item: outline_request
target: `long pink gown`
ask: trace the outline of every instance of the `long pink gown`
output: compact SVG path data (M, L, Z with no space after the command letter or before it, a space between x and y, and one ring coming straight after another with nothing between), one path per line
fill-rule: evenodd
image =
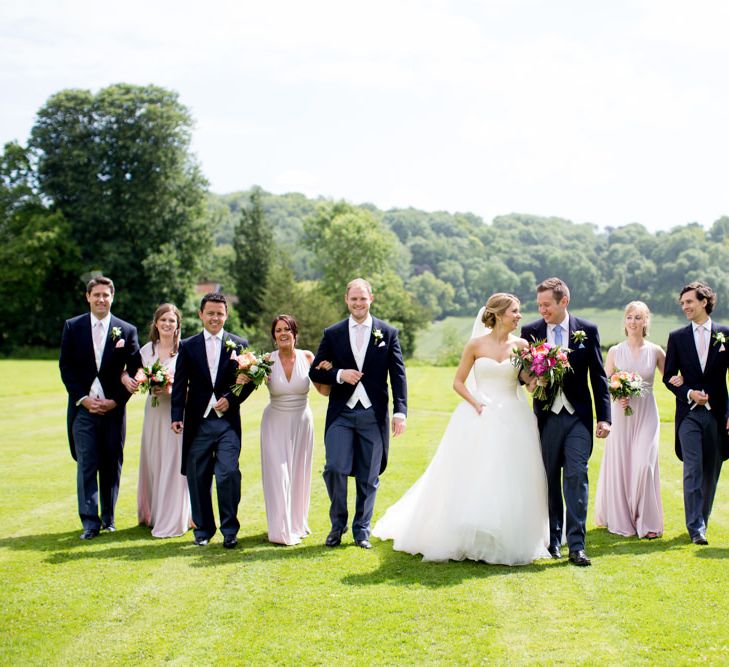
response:
M612 404L612 428L605 442L605 449L596 492L595 520L597 525L606 527L612 533L626 536L637 535L642 538L648 533L662 534L664 527L658 456L660 423L653 387L657 356L657 346L646 341L636 356L625 341L614 347L615 367L621 370L638 372L648 386L643 396L630 398L630 405L634 412L631 416L624 416L624 410L616 400Z
M181 473L182 436L174 433L171 429L171 396L165 393L158 396L159 404L151 408L151 395L148 395L145 406L141 443L138 489L138 523L151 526L153 537L171 537L183 535L191 525L191 512L187 480ZM150 341L140 349L142 361L145 366L153 363L158 358ZM177 354L163 363L173 376L177 359Z
M270 393L270 402L263 412L260 432L262 479L268 526L268 537L271 542L288 545L300 543L302 537L310 533L308 521L312 467L313 439L313 419L308 400L310 381L308 376L309 364L302 350L295 350L296 357L290 380L287 380L276 350L272 353L273 367L267 386Z

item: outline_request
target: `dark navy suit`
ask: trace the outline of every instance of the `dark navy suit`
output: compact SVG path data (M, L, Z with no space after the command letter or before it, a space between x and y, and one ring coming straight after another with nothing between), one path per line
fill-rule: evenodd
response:
M356 387L347 383L338 383L336 378L339 370L357 368L350 341L349 318L326 329L310 370L310 377L314 382L331 385L325 428L326 463L323 475L331 500L330 517L333 529L343 531L347 528L347 476L355 476L357 490L355 514L352 526L355 540L368 540L379 476L386 468L389 448L388 377L392 388L394 413L407 414L407 386L405 368L396 329L383 321L372 317L372 335L363 343L367 346L361 370L363 374L361 382L372 405L365 411L359 402L353 409L346 406ZM330 361L334 367L328 371L315 369L321 361ZM381 339L373 334L379 330Z
M575 410L571 415L565 408L558 414L544 409L545 402L534 400L534 407L539 427L543 459L547 473L550 527L550 546L559 547L561 543L564 511L563 496L566 507L566 533L570 552L584 549L589 492L588 479L588 463L593 443L593 412L588 379L592 390L597 421L611 422L610 399L600 346L599 332L595 325L585 320L569 315L569 337L562 345L570 349L569 361L573 371L565 374L563 388L564 395ZM523 326L521 336L528 341L547 340L547 323L541 319ZM574 333L581 330L586 334L582 343L575 342Z
M91 327L91 314L87 313L65 321L62 337L59 364L62 380L68 392L67 427L71 454L77 462L77 489L79 513L84 529L98 531L102 526L112 526L115 522L114 513L122 467L125 436L125 408L131 395L121 382L122 371L126 368L131 376L142 366L136 327L111 315L99 369L97 370ZM77 402L89 394L93 381L98 376L105 398L116 401L116 407L104 415L92 414ZM115 328L122 330L119 336L112 335Z
M215 475L221 531L225 537L235 537L239 529L237 513L241 492L241 477L239 466L241 439L240 405L256 387L253 383L244 384L240 397L235 396L230 389L235 383L237 363L231 358L232 351L226 347L226 341L233 341L239 349L248 346L247 341L224 331L215 383L213 387L207 359L206 344L203 332L181 341L171 399L172 404L171 413L172 422L184 421L181 471L188 479L195 536L200 539L210 539L216 531L211 494L212 479ZM204 414L213 393L217 399L224 397L229 401L229 409L219 418L212 409L206 419Z
M675 425L675 452L684 465L683 485L686 526L692 539L704 535L710 514L723 460L729 459L729 439L726 428L729 409L726 380L729 363L729 342L724 346L713 338L718 333L723 333L729 341L729 328L712 322L711 334L705 368L702 372L692 325L670 332L668 341L663 382L676 398ZM710 411L703 406L689 404L688 395L689 390L702 390L709 395ZM675 387L667 381L680 372L685 382L681 387Z

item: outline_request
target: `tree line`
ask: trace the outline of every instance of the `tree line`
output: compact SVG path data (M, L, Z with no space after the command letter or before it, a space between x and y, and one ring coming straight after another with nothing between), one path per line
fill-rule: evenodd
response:
M229 326L249 336L259 348L270 349L268 330L272 316L282 312L294 314L301 323L301 346L315 348L323 327L344 315L343 288L349 278L362 275L372 281L376 296L373 312L399 326L405 353L413 353L416 332L430 321L450 315L473 315L492 291L507 291L530 303L537 281L556 274L571 284L573 303L579 307L619 308L632 299L645 300L656 313L676 313L676 294L685 281L706 279L718 293L717 319L729 314L729 217L721 217L707 230L695 222L654 233L637 223L602 229L593 224L521 214L501 215L489 223L470 213L427 212L411 208L382 210L373 205L309 198L297 193L275 195L256 188L226 195L210 194L201 168L190 151L193 118L176 93L159 87L118 84L98 91L64 90L52 96L38 112L27 143L6 143L0 162L0 345L4 354L23 346L57 347L63 319L86 308L82 287L93 273L109 274L118 286L114 311L143 328L158 303L171 300L183 309L187 333L197 329L195 284L209 279L237 298Z

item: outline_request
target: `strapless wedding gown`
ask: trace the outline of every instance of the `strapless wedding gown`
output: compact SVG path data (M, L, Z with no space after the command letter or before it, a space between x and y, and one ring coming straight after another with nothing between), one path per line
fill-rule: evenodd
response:
M469 403L463 402L455 409L438 448L427 470L399 501L389 508L374 528L373 536L394 540L393 549L423 556L423 560L437 561L470 559L505 565L528 564L539 558L548 558L549 528L547 504L547 482L542 460L536 419L517 380L517 372L508 359L501 362L483 356L475 361L476 397L486 404L480 416Z

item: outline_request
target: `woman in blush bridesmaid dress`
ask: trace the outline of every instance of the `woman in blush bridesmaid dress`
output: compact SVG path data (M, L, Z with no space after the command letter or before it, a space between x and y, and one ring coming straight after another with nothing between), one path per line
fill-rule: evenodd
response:
M152 527L152 536L161 538L179 536L185 533L191 525L191 513L187 480L181 473L182 436L171 431L171 385L164 389L154 391L158 404L152 408L152 393L146 400L141 441L138 488L138 523ZM150 341L141 348L142 363L146 366L153 364L158 358L174 379L180 337L181 317L180 311L172 304L163 304L157 308L150 330Z
M653 539L661 536L664 528L658 457L660 423L653 387L655 371L663 373L665 353L659 346L645 340L650 322L650 311L644 302L634 301L625 306L624 327L627 339L608 350L605 367L608 379L617 369L640 373L645 383L645 390L642 396L612 402L612 428L607 439L596 492L595 520L597 525L605 527L613 533L625 536L637 535L641 538ZM627 416L623 413L629 404L634 414ZM683 380L679 377L671 380L679 387Z
M267 384L271 399L263 413L260 430L262 478L268 528L269 542L285 545L297 544L310 532L308 521L312 467L313 439L313 418L309 405L308 394L311 383L308 374L314 355L309 350L300 350L295 348L298 329L296 321L292 316L281 314L272 322L271 334L277 348L272 354L272 372ZM322 395L327 395L330 387L314 385Z

